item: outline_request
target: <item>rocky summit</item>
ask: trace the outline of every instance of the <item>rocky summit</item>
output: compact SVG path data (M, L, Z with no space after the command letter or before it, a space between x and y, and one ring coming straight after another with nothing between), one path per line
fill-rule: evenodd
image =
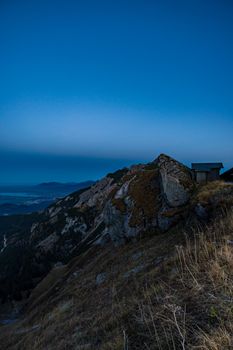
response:
M69 255L79 246L95 244L101 245L110 240L116 245L121 244L132 238L151 230L158 232L167 230L180 219L195 187L190 170L175 160L165 155L161 155L150 164L133 166L129 169L125 168L107 176L88 189L67 197L48 209L45 214L46 218L44 222L33 225L30 239L32 244L44 251L52 253L56 250L56 254L61 254L61 260L65 255ZM60 249L64 251L59 253Z
M8 319L10 324L0 326L0 339L5 349L170 349L220 349L230 349L232 340L229 323L231 290L221 290L224 283L231 280L232 270L228 269L232 261L232 226L233 186L220 181L201 185L195 183L190 169L169 156L163 154L148 164L135 165L109 174L90 187L74 193L58 201L43 212L25 216L23 221L15 217L16 224L9 228L4 217L1 225L6 225L0 254L0 297L2 301L2 316L17 309L16 317L4 316L2 324ZM217 267L211 274L204 267ZM221 305L216 304L216 298L221 298ZM219 337L225 337L218 347ZM225 303L229 305L229 313L226 312ZM215 273L219 285L215 285ZM211 348L213 340L216 344Z

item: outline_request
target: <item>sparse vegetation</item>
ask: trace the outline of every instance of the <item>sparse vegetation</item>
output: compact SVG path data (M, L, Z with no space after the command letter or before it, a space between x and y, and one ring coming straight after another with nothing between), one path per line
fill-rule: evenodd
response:
M122 213L125 213L126 211L126 205L123 198L113 198L112 201L112 203L116 208L117 209Z
M233 205L233 195L232 197L233 191L233 185L225 182L223 181L214 181L208 183L204 185L199 185L199 187L195 197L193 198L197 201L205 205L209 204L212 199L212 201L217 197L222 197L226 203L226 196L228 196Z
M131 349L192 349L215 350L231 349L233 345L232 327L233 323L232 301L233 295L233 247L231 243L233 238L233 213L230 209L209 226L201 228L196 226L181 233L177 228L166 234L126 245L114 250L110 247L97 253L92 252L92 261L85 261L81 256L70 265L70 270L65 269L62 275L60 270L55 285L53 277L51 285L46 284L40 292L40 303L30 311L27 319L11 327L11 337L0 338L6 349L14 344L21 344L25 350L42 350L50 343L50 349L107 349L117 350L126 348ZM106 283L95 286L96 275L102 271L106 272ZM36 324L41 326L22 335L20 329L28 329ZM127 271L136 270L138 266L143 266L142 270L138 269L138 273L126 275ZM79 270L78 277L75 277L75 270Z
M130 195L134 201L135 205L132 212L130 222L131 226L143 225L143 220L151 220L155 217L155 213L158 211L160 204L160 191L158 185L157 187L158 171L156 170L149 170L138 173L136 179L130 183L129 192Z
M107 174L107 177L114 179L114 181L118 183L122 178L128 171L128 168L122 168L124 169L120 169L116 171L113 173L111 173Z

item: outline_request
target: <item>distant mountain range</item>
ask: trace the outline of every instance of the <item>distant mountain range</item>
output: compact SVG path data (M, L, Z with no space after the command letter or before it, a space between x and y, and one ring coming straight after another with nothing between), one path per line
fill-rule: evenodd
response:
M60 190L64 190L66 193L68 189L72 189L76 190L80 188L84 188L89 186L93 184L95 182L90 180L89 181L79 182L81 183L71 182L67 183L53 182L46 182L34 185L0 185L0 192L24 192L28 191L28 192L32 193L39 190L40 191L42 190L51 191L59 189Z
M47 207L57 199L65 196L71 193L81 189L86 188L90 186L95 182L91 181L86 181L79 183L65 183L53 182L43 183L36 185L14 185L0 186L0 216L6 215L21 214L27 214L45 209Z
M76 186L78 185L87 183L88 182L80 183L74 183L76 182L67 183L51 182L46 182L36 185L36 187L43 188L58 188L66 186Z

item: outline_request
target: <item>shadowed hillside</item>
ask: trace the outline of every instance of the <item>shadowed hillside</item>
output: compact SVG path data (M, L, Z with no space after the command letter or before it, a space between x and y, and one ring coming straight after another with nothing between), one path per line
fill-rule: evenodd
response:
M194 183L189 169L166 155L161 155L154 161L145 165L140 164L108 175L88 189L72 194L48 208L25 236L25 247L30 253L15 272L14 279L20 281L22 276L32 282L29 286L14 284L18 299L22 299L23 307L16 322L0 328L0 341L4 349L59 349L99 349L104 350L133 349L231 349L233 345L232 313L233 195L233 186L220 181L198 186ZM17 239L4 250L5 257L17 243ZM37 276L28 269L28 265L35 267ZM14 295L4 291L14 303ZM25 300L25 292L31 295ZM7 281L7 272L4 277Z

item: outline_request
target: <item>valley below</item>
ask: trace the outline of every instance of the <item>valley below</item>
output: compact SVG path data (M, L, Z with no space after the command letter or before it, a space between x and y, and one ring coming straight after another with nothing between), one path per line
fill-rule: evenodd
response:
M53 182L48 183L44 183L37 185L0 185L0 216L3 216L19 214L28 214L42 210L47 207L59 198L61 198L76 190L87 187L95 182L92 181L88 181L83 183L69 183L65 184Z

